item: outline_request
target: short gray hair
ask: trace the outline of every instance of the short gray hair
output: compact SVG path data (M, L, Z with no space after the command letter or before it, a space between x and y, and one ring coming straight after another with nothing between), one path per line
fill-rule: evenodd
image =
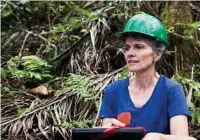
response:
M131 34L127 34L126 33L125 38L128 36L130 36L137 40L143 40L144 41L151 46L152 46L153 51L160 51L160 50L164 51L166 49L166 45L162 42L154 38L144 34L137 33L133 33Z

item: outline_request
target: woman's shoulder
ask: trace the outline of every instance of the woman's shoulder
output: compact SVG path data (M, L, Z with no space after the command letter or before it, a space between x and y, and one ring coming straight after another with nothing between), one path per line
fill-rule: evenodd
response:
M128 86L129 78L128 76L127 78L114 81L107 85L106 88L109 88L117 90L120 88L125 87L123 86Z
M163 75L161 75L161 77L163 80L164 84L168 89L172 89L177 87L181 87L183 86L179 83Z
M114 81L107 85L105 89L104 90L104 94L107 94L108 97L114 99L113 96L116 97L122 92L126 90L126 86L128 83L128 78L124 78L126 79L118 80Z

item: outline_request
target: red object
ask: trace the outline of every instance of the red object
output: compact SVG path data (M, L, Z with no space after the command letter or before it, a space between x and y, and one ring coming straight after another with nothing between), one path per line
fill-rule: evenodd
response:
M92 138L89 140L98 140L108 136L111 135L115 134L115 132L116 128L112 127L113 128L108 128L101 134L97 137Z
M97 140L102 139L115 134L116 133L116 129L130 128L138 128L143 129L143 130L146 134L146 131L144 127L136 126L132 127L128 127L124 126L125 127L120 127L114 128L116 127L108 128L101 134L97 137L94 137L89 140Z
M113 126L112 128L108 128L102 133L107 134L114 134L115 132L115 128Z
M129 112L124 112L120 113L117 117L117 121L118 120L126 125L129 125L131 121L131 113Z

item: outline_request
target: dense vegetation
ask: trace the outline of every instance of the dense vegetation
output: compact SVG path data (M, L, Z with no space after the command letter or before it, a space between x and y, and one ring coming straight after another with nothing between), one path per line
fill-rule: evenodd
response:
M188 103L192 113L193 119L190 125L190 134L196 138L200 138L200 35L200 4L197 2L181 2L127 1L115 1L111 2L107 1L102 2L88 1L77 2L69 1L55 2L51 1L47 2L39 1L2 1L1 4L1 97L1 133L2 139L56 139L70 139L70 129L74 127L90 127L101 123L96 117L103 94L103 89L112 81L126 77L129 73L126 66L122 49L123 43L115 37L115 33L121 30L123 25L127 19L139 12L145 12L153 15L159 18L163 21L167 28L169 36L170 46L166 51L162 59L157 66L157 71L179 82L183 85Z

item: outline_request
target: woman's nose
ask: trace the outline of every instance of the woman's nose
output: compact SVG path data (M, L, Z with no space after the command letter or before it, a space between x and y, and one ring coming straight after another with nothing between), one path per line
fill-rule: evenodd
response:
M131 56L136 56L136 53L134 49L132 48L130 48L130 49L126 51L126 55L130 57Z

